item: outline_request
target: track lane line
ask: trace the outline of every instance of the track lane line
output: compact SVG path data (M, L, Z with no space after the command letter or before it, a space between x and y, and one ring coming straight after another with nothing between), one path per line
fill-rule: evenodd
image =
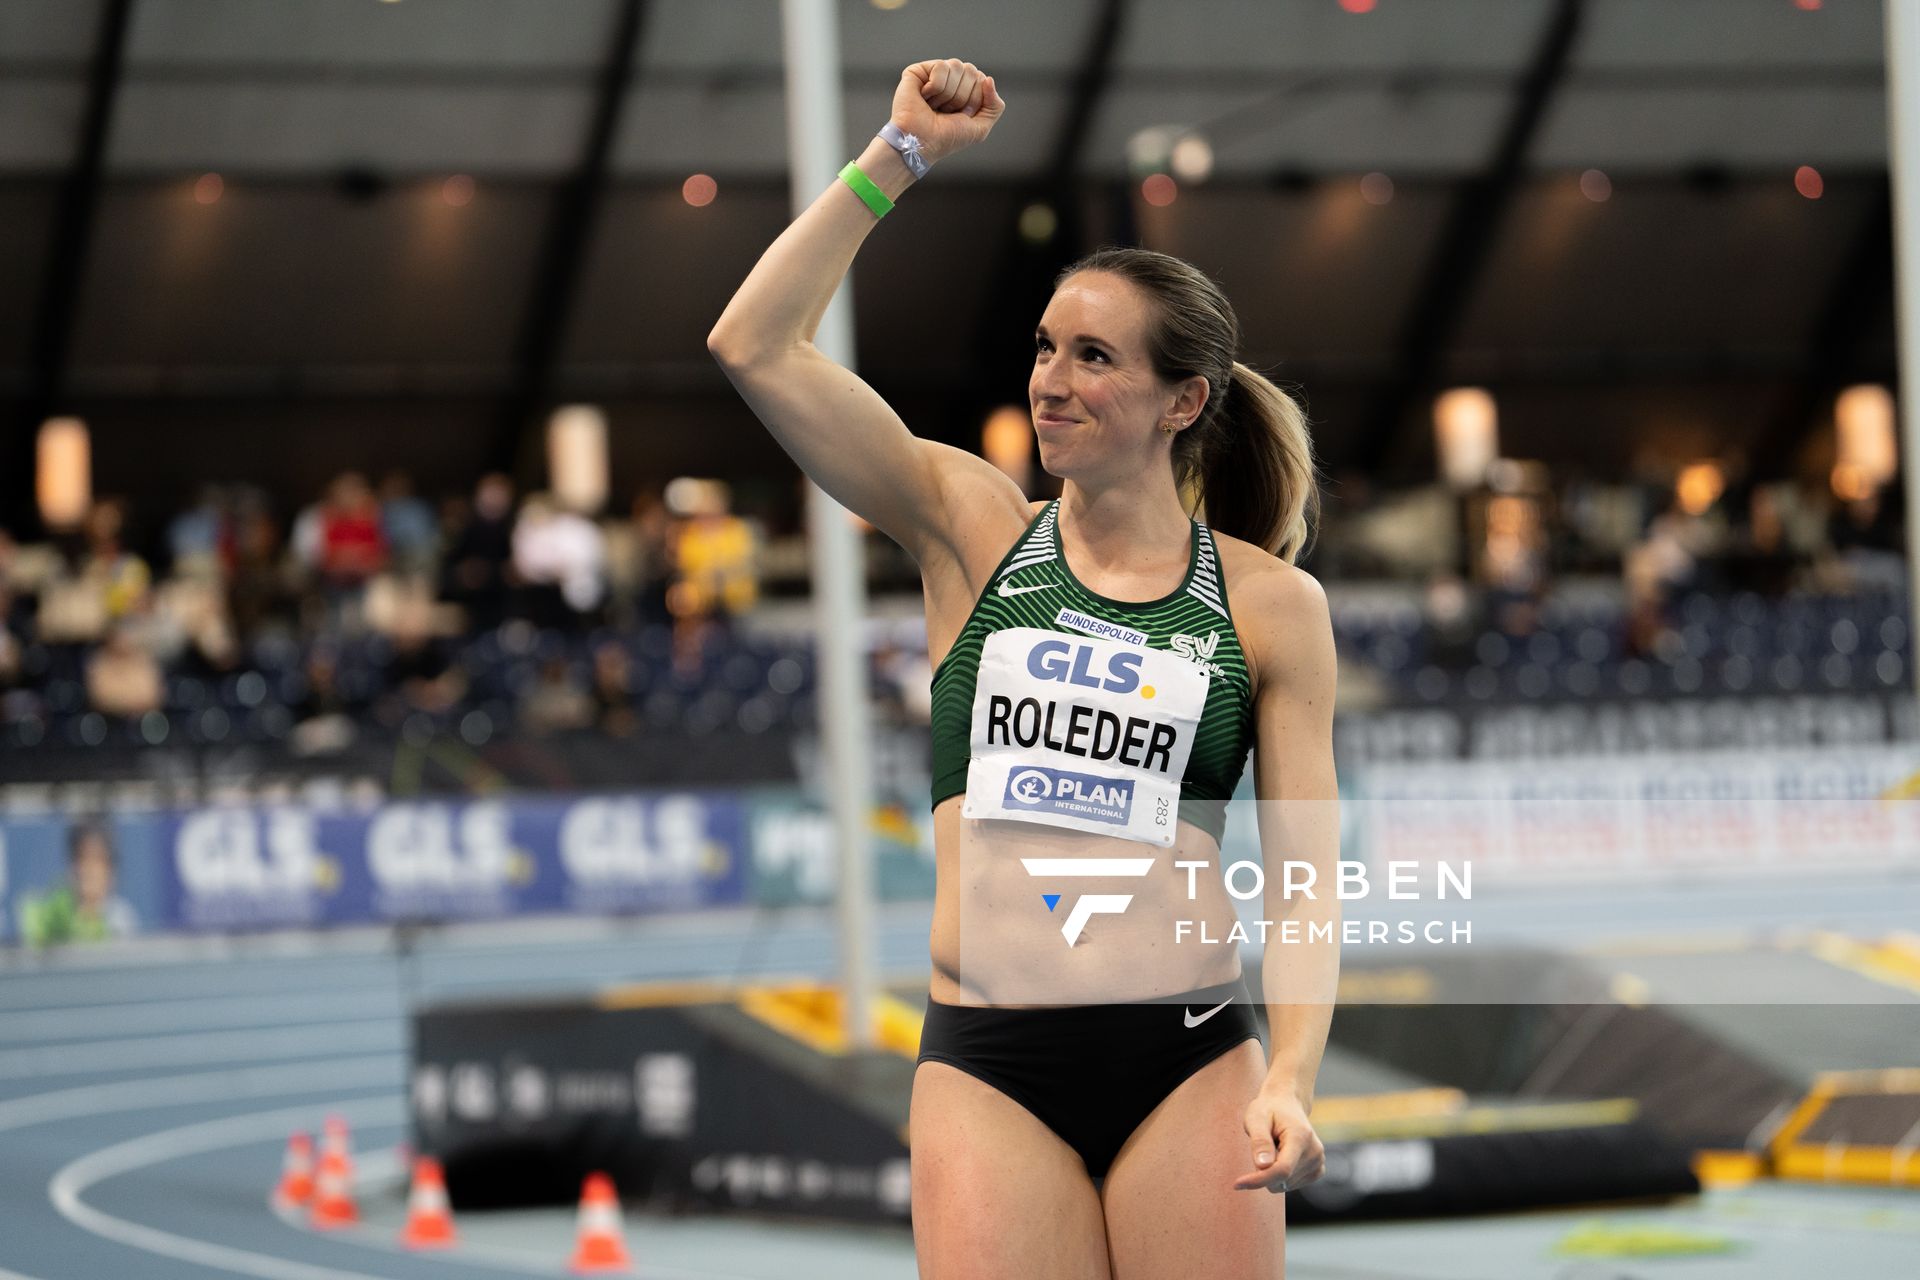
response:
M37 1041L63 1039L109 1039L133 1031L175 1032L226 1027L298 1026L366 1019L377 1008L391 1008L395 1017L403 1014L402 1001L392 985L299 996L273 995L153 1001L26 1012L9 1012L0 1017L0 1044L31 1045Z
M401 1053L310 1060L293 1064L152 1078L50 1091L0 1103L0 1133L62 1119L241 1098L290 1094L341 1087L387 1087L398 1093L404 1088L405 1060Z
M386 1280L377 1276L308 1264L183 1236L112 1216L84 1202L84 1192L106 1179L177 1157L207 1152L269 1138L291 1126L311 1125L315 1113L335 1112L359 1124L397 1123L403 1118L404 1104L392 1096L329 1101L238 1116L158 1132L100 1149L67 1163L48 1181L48 1200L63 1217L88 1233L135 1249L195 1265L267 1280Z
M86 1202L84 1194L104 1181L175 1159L278 1138L293 1127L310 1126L316 1113L338 1113L359 1128L404 1125L405 1105L399 1097L351 1098L233 1116L152 1133L91 1152L66 1164L48 1181L48 1199L64 1218L91 1234L175 1260L266 1280L384 1280L366 1273L325 1267L181 1235L111 1215ZM425 1254L404 1249L370 1226L328 1232L324 1238L430 1263L485 1267L543 1276L565 1275L562 1263L492 1246L464 1243L446 1254ZM367 1152L356 1186L380 1179L390 1181L402 1167L396 1147ZM636 1280L752 1280L733 1274L642 1265L634 1273ZM310 1238L320 1238L303 1226L296 1211L272 1205L271 1196L266 1203L275 1215ZM1 1271L0 1280L16 1280Z
M0 1081L55 1075L69 1076L167 1066L299 1058L319 1053L403 1047L386 1043L405 1033L403 1018L385 1018L355 1022L320 1024L314 1026L221 1032L202 1032L112 1040L74 1042L0 1051Z

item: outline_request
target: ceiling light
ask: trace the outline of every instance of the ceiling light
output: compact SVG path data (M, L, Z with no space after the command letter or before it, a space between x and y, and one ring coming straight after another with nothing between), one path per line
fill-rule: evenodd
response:
M1214 159L1213 150L1207 138L1198 134L1189 134L1175 143L1171 151L1170 162L1172 171L1180 180L1197 183L1202 182L1210 175Z

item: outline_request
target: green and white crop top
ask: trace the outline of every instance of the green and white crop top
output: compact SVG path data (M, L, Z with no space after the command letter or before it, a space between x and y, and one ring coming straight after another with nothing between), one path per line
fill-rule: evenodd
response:
M1152 602L1120 602L1093 593L1074 577L1061 550L1057 500L1046 505L997 567L957 639L932 678L933 804L964 791L963 816L1020 820L1163 845L1172 844L1177 819L1191 821L1218 841L1225 827L1225 807L1244 770L1254 735L1251 680L1231 619L1213 535L1193 521L1188 573L1173 593Z

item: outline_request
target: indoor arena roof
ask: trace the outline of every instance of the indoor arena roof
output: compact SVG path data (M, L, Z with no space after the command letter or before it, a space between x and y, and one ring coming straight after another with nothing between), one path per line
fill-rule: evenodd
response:
M923 56L962 56L993 72L1015 112L1003 137L952 163L956 174L1026 179L1048 161L1080 95L1089 61L1103 64L1080 161L1093 174L1123 171L1130 137L1153 125L1197 127L1211 135L1219 177L1260 177L1285 169L1442 174L1474 172L1491 159L1561 6L1553 0L1381 0L1359 15L1333 0L909 0L895 9L849 0L839 4L851 149L879 116L902 65ZM198 168L253 175L325 174L356 163L399 175L459 169L490 177L566 174L578 160L623 0L133 0L108 154L112 174L165 175ZM1588 0L1527 158L1536 167L1650 172L1708 164L1737 168L1882 166L1886 141L1879 4L1866 0ZM649 0L612 157L616 173L638 176L774 176L785 170L779 6L772 0ZM14 173L63 169L76 154L103 0L7 0L0 24L0 168ZM1110 50L1100 51L1102 21L1121 9Z
M1858 0L1077 0L842 0L848 153L882 121L900 67L921 56L963 56L994 72L1011 110L988 143L949 161L867 245L855 274L861 367L924 433L971 444L984 406L1022 398L1021 346L1063 254L1104 239L1134 239L1190 257L1219 277L1241 310L1248 358L1304 386L1330 464L1420 474L1426 395L1453 380L1483 381L1500 392L1504 448L1619 471L1651 443L1682 455L1737 446L1765 459L1789 456L1845 381L1894 374L1881 5ZM707 360L702 339L730 292L787 217L780 5L764 0L7 0L0 4L0 403L23 425L58 402L88 414L100 441L192 422L218 458L243 441L258 475L294 486L334 448L326 405L348 401L408 466L454 479L528 454L510 423L558 396L601 400L647 467L785 466ZM1143 202L1130 152L1149 131L1208 140L1213 171L1164 208ZM121 451L96 449L102 485L187 484L206 460L110 471ZM1061 216L1052 244L1022 240L1020 214L1040 202ZM699 171L718 179L719 199L696 209L680 183Z

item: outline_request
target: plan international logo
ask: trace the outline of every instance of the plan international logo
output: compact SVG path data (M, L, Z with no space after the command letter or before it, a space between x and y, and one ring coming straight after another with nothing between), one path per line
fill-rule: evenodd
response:
M1010 808L1061 814L1125 826L1131 811L1133 784L1130 780L1035 766L1017 770L1009 778L1004 803Z

